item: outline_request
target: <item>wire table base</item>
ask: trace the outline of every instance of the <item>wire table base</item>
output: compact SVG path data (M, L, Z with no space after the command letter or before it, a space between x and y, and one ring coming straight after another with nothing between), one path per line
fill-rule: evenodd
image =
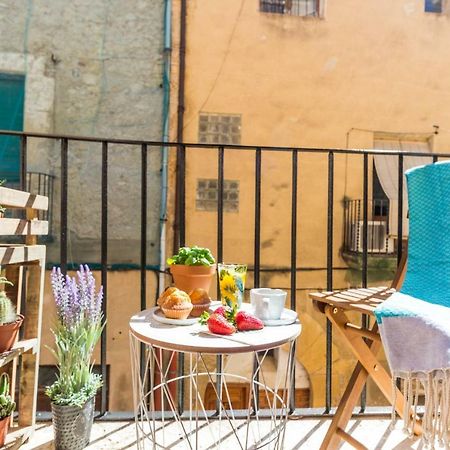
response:
M248 376L232 373L227 370L228 354L224 353L214 354L218 359L217 367L208 360L210 353L196 352L185 352L185 373L174 377L170 370L173 362L177 360L179 352L167 349L142 341L130 331L130 342L134 408L138 449L239 449L243 450L264 448L278 450L283 448L295 362L295 336L283 344L288 348L288 356L283 368L279 363L275 385L269 386L263 363L268 359L269 352L278 346L260 351L249 351L253 356L253 369ZM230 382L249 383L249 393L246 408L242 410L234 409L229 387ZM216 411L207 410L202 393L206 382L214 388ZM190 409L184 413L180 413L174 393L174 386L184 385L184 398ZM259 410L259 403L262 399L269 408L264 410Z

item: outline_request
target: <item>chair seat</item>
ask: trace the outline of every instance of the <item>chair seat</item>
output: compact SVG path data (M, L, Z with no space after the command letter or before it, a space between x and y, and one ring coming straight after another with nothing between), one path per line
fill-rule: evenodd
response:
M388 298L395 292L395 288L381 287L372 287L370 288L361 288L330 292L311 293L310 296L313 300L320 303L324 303L347 310L356 311L365 314L374 315L374 309Z

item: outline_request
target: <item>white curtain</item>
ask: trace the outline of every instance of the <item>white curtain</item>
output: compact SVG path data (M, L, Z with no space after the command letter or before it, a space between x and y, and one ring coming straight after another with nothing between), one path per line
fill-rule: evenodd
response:
M397 236L398 224L398 156L394 155L374 155L375 168L381 185L389 200L390 205L389 214L389 236ZM374 149L395 150L406 152L431 153L430 147L428 141L397 140L381 139L374 139ZM432 157L423 157L405 156L403 159L403 172L414 167L432 163ZM405 182L405 178L403 175L403 236L407 236L409 231L409 224L407 218L407 191Z

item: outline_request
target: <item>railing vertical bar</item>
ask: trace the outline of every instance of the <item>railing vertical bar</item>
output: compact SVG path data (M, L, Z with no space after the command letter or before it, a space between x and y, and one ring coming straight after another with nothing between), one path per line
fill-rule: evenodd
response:
M107 302L108 298L107 294L108 248L108 145L107 141L102 141L102 163L101 186L101 281L103 288L103 296L102 309L104 320L107 320ZM101 390L101 414L107 413L107 402L108 404L107 389L108 384L107 375L107 332L106 325L103 329L101 337L101 368L103 384Z
M292 155L292 181L291 204L291 281L291 292L290 307L292 310L296 310L296 293L297 281L296 277L297 273L297 201L298 179L298 154L296 150L293 150Z
M348 241L348 235L347 237L348 231L348 200L344 200L344 228L343 232L344 240L344 251L348 251L349 250Z
M260 225L261 215L261 149L256 147L255 158L255 200L254 223L254 287L257 288L260 286L260 247L261 229ZM259 385L255 383L254 386L254 394L255 392L254 405L255 413L257 413L259 409ZM257 358L254 356L253 365L253 372L257 371ZM256 374L255 381L259 380L258 374Z
M186 146L181 144L179 156L179 177L178 181L179 185L179 246L182 247L186 245L185 239L186 217L185 215L186 211L186 197ZM178 410L181 415L184 411L184 397L185 389L184 380L182 377L177 384L177 394ZM177 368L178 376L184 375L185 365L184 353L179 352L177 358Z
M362 287L366 289L368 280L368 155L366 152L363 158L363 225L362 248L363 249L362 256ZM361 412L364 412L366 407L366 386L364 386L361 396ZM367 329L368 323L368 316L363 313L362 320L362 327ZM372 241L372 250L373 248L373 239Z
M434 155L433 158L433 163L439 162L438 161L438 156Z
M60 263L61 271L65 274L67 270L67 242L68 204L67 206L68 198L68 140L65 138L61 138L61 184L60 188L61 192L60 205Z
M296 302L297 278L297 201L298 179L298 154L297 150L292 150L292 181L291 204L291 261L290 288L291 292L290 301L290 307L293 311L297 309ZM296 376L295 371L295 363L293 369L293 376L291 382L291 389L289 403L289 408L292 413L295 409L295 391L296 385L295 380ZM293 345L294 360L295 362L296 341Z
M146 305L147 291L146 287L147 275L146 269L147 263L147 144L141 144L141 205L140 244L140 310L146 309ZM145 379L144 375L145 361L145 347L142 343L140 346L140 357L141 379Z
M397 235L398 239L397 244L397 264L399 265L401 260L403 248L402 247L403 222L403 155L399 153L398 158L398 224Z
M217 212L218 210L217 219L217 262L223 262L223 207L224 185L224 147L220 146L218 149L218 185ZM221 375L223 368L223 357L219 354L216 358L217 373ZM216 378L216 390L220 396L222 395L222 376L218 375ZM219 414L221 405L221 398L216 400L216 413ZM220 299L219 280L217 276L217 298Z
M224 179L224 147L222 146L218 148L218 193L217 206L218 210L217 219L217 258L218 262L223 262L223 216L224 218L223 211Z
M332 291L333 287L333 220L334 198L334 152L328 152L328 194L327 201L328 205L327 210L327 285L327 291ZM332 393L332 327L331 323L327 318L326 327L326 405L325 412L329 413L331 409Z
M23 135L20 138L20 189L23 190L27 190L26 182L27 176L27 137Z
M146 280L147 274L146 270L147 262L147 149L147 144L142 144L141 149L141 231L140 266L140 306L141 310L146 309Z
M261 229L260 225L261 215L261 149L257 147L255 155L255 200L254 223L254 287L257 288L260 286L260 247Z
M179 242L181 247L185 246L186 242L185 243L186 221L186 206L185 208L186 200L186 145L181 145L180 162L180 210L180 237Z

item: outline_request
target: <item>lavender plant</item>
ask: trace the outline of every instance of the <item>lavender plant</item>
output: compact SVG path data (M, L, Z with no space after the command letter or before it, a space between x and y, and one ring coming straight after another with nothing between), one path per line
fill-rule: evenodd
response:
M95 346L101 335L104 325L101 306L103 298L102 286L97 292L94 278L88 266L81 266L75 277L64 276L59 268L53 268L51 280L56 307L57 318L55 327L52 331L55 338L55 348L50 350L56 359L59 373L55 382L46 388L46 393L54 404L80 407L96 394L102 383L101 376L93 373L93 366L92 357Z

